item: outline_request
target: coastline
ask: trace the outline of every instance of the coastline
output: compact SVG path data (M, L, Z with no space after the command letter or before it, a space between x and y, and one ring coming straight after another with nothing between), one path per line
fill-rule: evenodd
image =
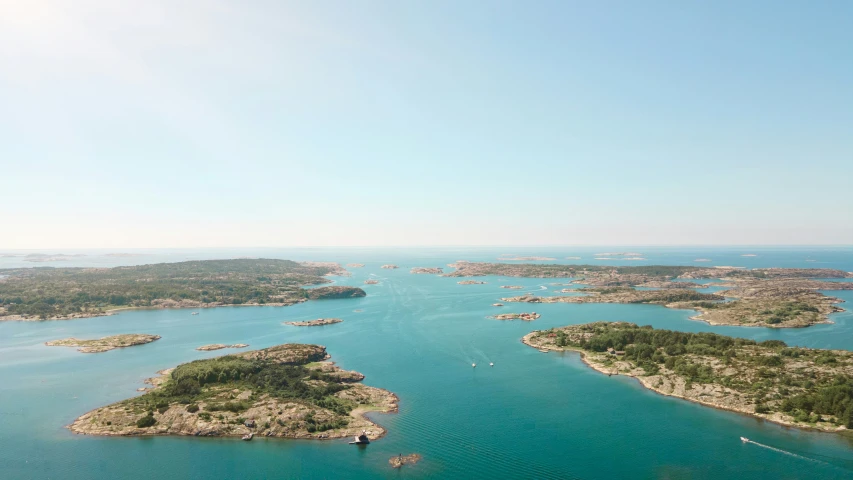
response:
M581 349L569 346L556 348L546 345L536 345L529 341L535 334L541 332L537 330L527 334L520 340L523 344L541 351L565 352L566 351L578 353L582 362L587 366L600 373L609 375L620 375L634 378L643 387L663 396L677 398L704 406L757 418L786 427L806 430L853 435L853 433L842 426L835 428L825 428L788 421L776 415L770 415L757 413L744 409L735 408L682 395L672 392L666 392L651 384L652 378L659 378L655 376L639 376L630 371L622 372L617 369L615 373L604 366L593 362L588 358L589 354Z

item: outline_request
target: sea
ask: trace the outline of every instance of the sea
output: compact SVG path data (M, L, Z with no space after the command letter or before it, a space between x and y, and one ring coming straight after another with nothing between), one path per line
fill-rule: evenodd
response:
M853 349L853 314L847 310L830 316L834 323L799 329L712 326L689 318L694 312L651 305L583 304L541 304L517 309L537 311L542 317L532 322L492 320L495 302L507 295L530 292L542 295L563 288L559 279L480 277L484 285L458 285L459 278L409 274L411 267L444 267L459 260L494 261L509 255L555 258L537 263L832 268L853 271L853 246L806 247L686 247L590 247L324 248L170 250L0 251L0 268L68 266L97 267L220 258L256 257L366 264L347 277L331 277L335 284L360 286L369 294L363 298L308 302L288 307L250 306L184 310L132 310L105 317L60 321L0 322L0 479L423 479L600 479L832 479L853 478L853 439L842 435L796 429L654 393L627 376L607 377L585 366L576 353L543 353L522 344L519 339L533 330L604 320L623 321L682 331L705 331L758 340L779 339L800 347ZM136 395L143 382L160 370L193 360L221 355L229 351L200 352L194 348L211 343L248 343L252 349L292 342L323 344L339 366L366 374L364 383L394 391L400 398L399 413L371 415L389 434L363 448L344 440L325 441L180 437L93 437L73 434L64 427L89 410ZM163 338L150 344L96 354L82 354L72 348L46 347L44 341L68 337L93 338L124 333L158 334ZM309 328L286 326L285 321L340 317L343 323ZM388 461L393 455L421 454L421 462L392 470ZM32 253L79 255L59 261L31 263ZM826 293L853 305L853 291L830 291ZM506 284L523 285L522 291L500 289ZM379 268L387 262L400 266L396 271ZM638 253L627 258L601 253ZM368 278L380 281L375 285L363 285Z

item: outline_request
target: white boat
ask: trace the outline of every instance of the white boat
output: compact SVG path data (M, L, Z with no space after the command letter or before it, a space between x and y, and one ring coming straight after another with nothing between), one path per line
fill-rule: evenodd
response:
M476 363L472 363L472 367L475 368L476 368Z
M489 363L490 367L493 367L494 365L494 363L492 362Z
M196 312L192 312L191 315L197 315L200 313Z
M253 438L254 433L250 433L245 435L240 438L245 441L251 441Z
M741 441L745 443L749 442L750 440L748 438L744 437L740 437Z

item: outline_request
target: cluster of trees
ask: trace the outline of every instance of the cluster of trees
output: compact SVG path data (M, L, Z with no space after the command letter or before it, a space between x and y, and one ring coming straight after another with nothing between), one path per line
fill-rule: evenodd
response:
M221 385L244 387L253 391L253 397L265 393L284 400L294 400L330 410L343 417L349 414L354 405L335 396L337 392L350 388L348 384L342 383L334 377L301 365L288 365L261 358L249 359L233 355L200 360L181 365L173 371L168 382L163 387L128 401L149 411L164 408L176 403L188 405L187 412L199 412L198 403L211 395L210 387ZM205 412L226 411L239 413L251 408L251 400L230 400L223 402L207 402ZM335 422L315 423L310 426L317 432L337 427ZM322 380L314 384L308 380Z
M793 415L798 421L814 422L818 420L820 415L829 415L834 416L839 424L844 425L848 428L853 428L853 378L839 374L829 385L822 386L814 390L792 396L783 400L780 406L780 410Z
M291 299L306 298L307 294L300 286L327 282L322 276L334 270L332 266L307 266L287 260L263 259L236 259L181 262L103 269L71 268L37 268L0 271L6 277L0 284L0 306L5 307L6 314L37 316L41 318L60 317L85 312L99 312L105 309L124 306L145 307L163 300L188 300L210 303L236 304L277 302L284 298Z
M819 309L813 306L803 302L794 301L792 302L788 302L773 310L767 310L760 312L765 315L770 315L765 320L766 323L771 324L777 324L787 320L795 318L806 312L819 313Z

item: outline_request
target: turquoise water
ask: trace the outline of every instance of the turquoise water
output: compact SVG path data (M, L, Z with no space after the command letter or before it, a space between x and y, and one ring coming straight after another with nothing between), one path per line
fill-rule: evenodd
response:
M846 311L832 316L834 324L795 330L711 326L687 319L693 313L649 305L541 304L534 307L543 316L535 322L502 322L485 318L499 310L489 305L512 292L498 286L512 283L543 294L565 287L549 285L556 280L486 277L487 285L457 285L457 279L407 273L412 266L441 266L458 259L493 259L495 251L435 250L420 251L287 251L287 258L367 263L350 277L335 279L340 284L361 285L366 278L379 278L381 285L365 285L366 298L314 302L288 307L229 307L203 310L195 317L186 310L128 311L115 316L69 321L0 323L0 469L3 478L359 478L843 478L853 478L853 442L838 435L800 431L654 394L627 377L606 377L584 366L576 354L543 354L520 343L520 337L532 330L599 320L621 320L686 331L708 331L758 339L778 338L799 346L853 349L853 315ZM362 449L337 441L240 440L197 438L99 438L73 435L62 427L90 409L134 395L142 380L178 363L222 354L193 350L202 344L248 342L254 349L287 342L323 343L340 366L366 374L365 383L391 390L400 396L400 413L372 417L390 431L386 437ZM646 253L646 258L673 258L672 264L684 263L683 258L719 258L729 265L739 258L763 266L814 266L806 257L819 258L820 266L853 270L852 250L768 252L754 248L740 249ZM81 354L70 348L44 347L43 341L70 336L87 338L129 332L160 334L162 339L152 344L98 354ZM289 327L280 322L333 316L345 319L344 323L314 328ZM393 471L387 463L390 456L414 452L424 456L420 464ZM148 262L153 257L111 258L105 261ZM539 254L548 251L508 249L496 253ZM740 435L779 450L739 442ZM830 292L853 303L853 291ZM378 268L387 261L401 265L399 271ZM510 305L501 311L522 311L535 306ZM587 253L615 251L610 246ZM742 251L759 257L741 257ZM572 254L552 251L551 256Z

